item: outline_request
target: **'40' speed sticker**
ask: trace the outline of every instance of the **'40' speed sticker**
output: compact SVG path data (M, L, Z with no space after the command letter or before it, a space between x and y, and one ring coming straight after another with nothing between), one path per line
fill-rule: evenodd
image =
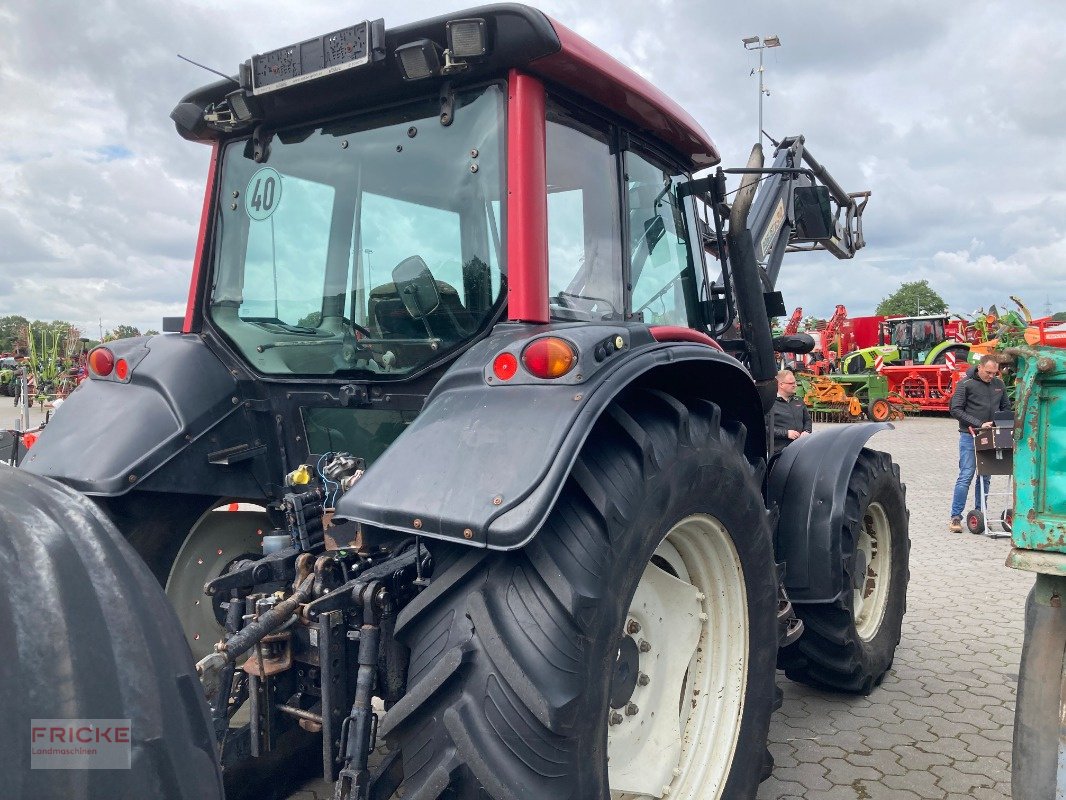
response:
M263 167L253 175L248 184L245 195L245 206L248 216L255 220L264 220L272 215L280 203L282 192L282 182L281 175L271 167Z

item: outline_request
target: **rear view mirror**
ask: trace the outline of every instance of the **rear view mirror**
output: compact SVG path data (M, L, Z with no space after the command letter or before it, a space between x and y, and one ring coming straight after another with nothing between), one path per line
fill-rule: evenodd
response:
M644 222L645 239L649 255L653 252L656 245L663 237L666 232L665 222L661 216L657 215Z
M796 187L793 191L796 230L793 240L821 241L833 238L835 231L831 210L829 188L824 186L810 186L808 187Z
M398 264L392 271L392 277L398 293L408 313L415 319L423 319L435 310L440 303L440 296L435 278L427 265L421 257L416 255L408 258Z

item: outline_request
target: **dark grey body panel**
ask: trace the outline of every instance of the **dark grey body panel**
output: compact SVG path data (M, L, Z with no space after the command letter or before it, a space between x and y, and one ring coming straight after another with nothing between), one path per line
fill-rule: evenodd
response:
M890 423L863 423L831 428L797 440L785 448L774 464L768 479L767 502L777 505L780 513L775 543L777 559L786 563L785 586L792 602L824 603L834 601L845 589L842 568L841 535L847 486L859 453L871 436L880 431L893 428Z
M338 503L337 515L381 527L495 549L513 549L523 546L535 535L555 501L589 431L612 399L628 385L638 382L678 393L708 397L723 406L723 413L744 422L748 429L747 448L758 458L765 457L765 435L757 392L746 370L732 357L704 345L653 341L645 326L617 324L564 324L547 326L503 325L459 359L427 399L425 410ZM581 355L574 371L559 382L533 381L492 385L487 379L495 355L504 350L519 352L526 341L548 332L574 342ZM624 338L627 347L598 364L591 358L597 342L616 335Z
M129 383L106 380L88 380L72 393L43 431L21 467L30 472L50 477L89 495L114 496L136 488L246 496L259 495L258 483L253 479L254 457L241 464L215 465L207 463L209 454L245 443L252 446L256 439L246 403L238 400L238 381L197 336L168 334L108 343L116 358L127 358L133 366Z

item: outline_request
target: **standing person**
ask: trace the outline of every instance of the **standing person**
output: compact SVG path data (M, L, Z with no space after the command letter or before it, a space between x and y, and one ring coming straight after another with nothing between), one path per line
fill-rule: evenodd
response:
M950 413L959 423L959 473L953 493L949 531L962 532L962 516L969 487L976 470L976 459L974 443L974 430L980 428L994 427L994 415L999 411L1010 411L1011 407L1004 383L998 377L999 365L995 356L989 354L982 357L978 365L967 371L966 376L956 387L950 402ZM982 509L981 486L987 494L990 476L980 476L980 484L975 485L975 508Z
M793 441L811 433L812 429L811 417L803 401L795 397L797 382L794 373L789 370L782 370L777 374L778 393L770 413L773 448L773 453L776 454Z

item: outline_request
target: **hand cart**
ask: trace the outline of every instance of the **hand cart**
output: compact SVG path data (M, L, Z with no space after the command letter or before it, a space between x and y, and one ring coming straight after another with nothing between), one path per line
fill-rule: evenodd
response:
M976 467L976 491L980 501L978 507L969 511L965 519L967 529L974 534L982 534L994 539L1011 536L1013 517L1013 487L1014 421L1012 416L1008 419L1005 414L996 414L994 427L977 429L974 433L974 440ZM1006 490L993 492L986 489L985 484L981 477L1006 476ZM989 507L990 497L1006 497L997 521ZM998 525L999 530L993 530Z

